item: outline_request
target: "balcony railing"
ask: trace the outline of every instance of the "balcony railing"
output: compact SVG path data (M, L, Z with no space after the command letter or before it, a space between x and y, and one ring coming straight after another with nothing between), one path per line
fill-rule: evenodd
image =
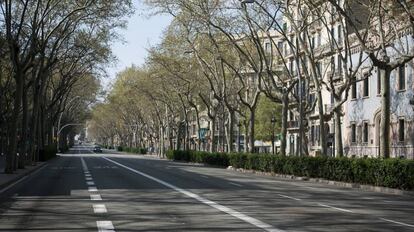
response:
M353 146L345 147L345 154L349 157L361 157L359 158L366 157L380 157L380 151L379 146L369 146L360 145L356 146ZM408 146L391 146L390 149L390 157L393 158L403 158L413 160L414 158L414 148L411 144L411 146L406 145Z
M291 129L295 128L299 128L299 121L288 121L288 128Z

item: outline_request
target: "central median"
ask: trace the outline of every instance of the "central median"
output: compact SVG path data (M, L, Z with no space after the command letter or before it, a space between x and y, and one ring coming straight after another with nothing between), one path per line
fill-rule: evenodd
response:
M223 167L231 166L236 169L240 169L251 170L276 174L291 175L300 177L315 178L319 178L328 180L368 185L379 186L404 190L414 190L414 161L401 159L354 158L342 158L299 156L284 156L269 154L229 153L214 153L199 151L183 151L171 150L167 152L167 158L171 160L206 164Z

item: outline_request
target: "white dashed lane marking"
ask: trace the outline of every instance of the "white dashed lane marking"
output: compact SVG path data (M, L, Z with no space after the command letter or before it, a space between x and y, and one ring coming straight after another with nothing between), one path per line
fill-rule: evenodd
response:
M93 207L94 213L100 214L101 213L107 213L107 210L105 205L103 204L94 204Z
M291 200L301 201L301 199L289 196L281 194L277 194L280 196L284 198L293 199Z
M320 206L329 208L344 212L351 213L353 213L353 211L341 208L331 206L323 204L319 204L321 203L317 204Z
M101 195L97 194L91 194L90 197L92 201L101 201L102 200Z
M90 192L96 192L99 190L95 187L89 187L88 190Z
M97 226L99 232L115 232L114 227L111 221L98 221L96 222Z

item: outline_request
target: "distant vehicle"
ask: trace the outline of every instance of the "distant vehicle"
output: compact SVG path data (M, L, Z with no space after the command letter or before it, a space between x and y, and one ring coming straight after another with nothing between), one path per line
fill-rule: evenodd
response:
M102 150L100 146L95 146L93 150L93 152L98 153L102 153Z

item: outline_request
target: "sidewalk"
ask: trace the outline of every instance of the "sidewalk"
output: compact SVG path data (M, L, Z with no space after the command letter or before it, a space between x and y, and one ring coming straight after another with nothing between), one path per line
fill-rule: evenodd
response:
M4 173L5 161L5 155L1 156L0 154L0 194L2 191L2 189L27 176L36 170L42 167L47 163L43 162L38 162L37 165L33 166L29 165L24 168L26 169L19 169L12 174L6 174Z

